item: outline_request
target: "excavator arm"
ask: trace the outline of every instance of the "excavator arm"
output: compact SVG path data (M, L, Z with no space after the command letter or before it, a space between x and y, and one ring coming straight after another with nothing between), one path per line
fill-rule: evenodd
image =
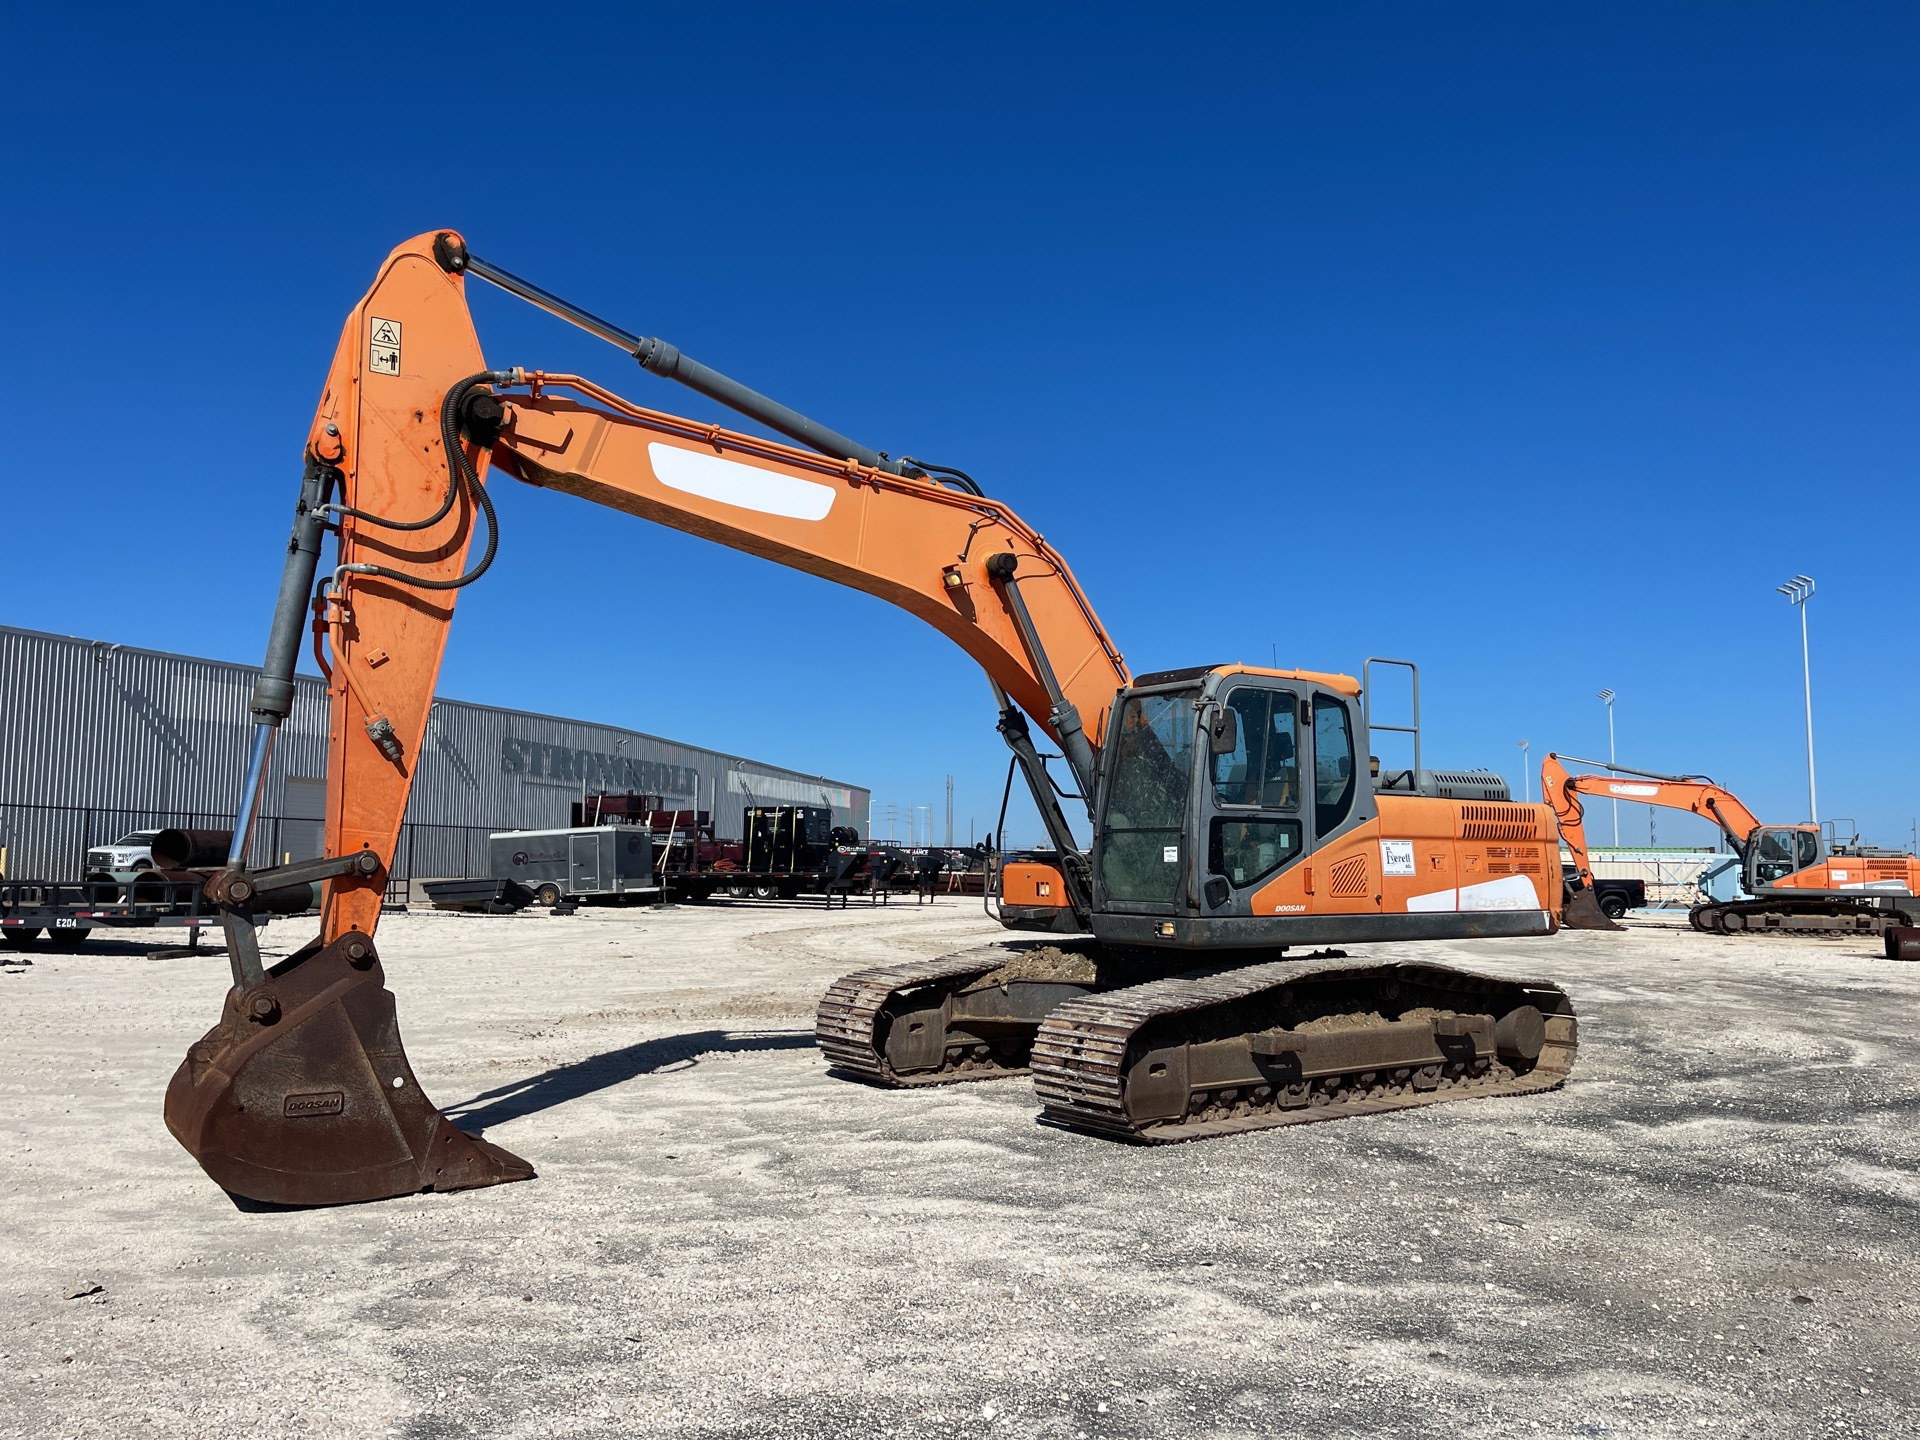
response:
M1583 796L1626 799L1636 803L1686 811L1714 821L1738 852L1744 853L1748 837L1761 823L1735 795L1701 777L1677 777L1625 770L1610 774L1570 772L1565 761L1581 764L1602 763L1548 753L1541 771L1543 797L1554 811L1561 839L1567 845L1575 870L1575 889L1592 891L1592 880L1584 823Z

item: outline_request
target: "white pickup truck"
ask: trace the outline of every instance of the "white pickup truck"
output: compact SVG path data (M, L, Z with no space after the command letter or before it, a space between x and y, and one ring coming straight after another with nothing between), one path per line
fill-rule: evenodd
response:
M155 867L150 846L162 831L158 829L132 831L107 845L88 849L85 858L85 871L88 876L145 871Z

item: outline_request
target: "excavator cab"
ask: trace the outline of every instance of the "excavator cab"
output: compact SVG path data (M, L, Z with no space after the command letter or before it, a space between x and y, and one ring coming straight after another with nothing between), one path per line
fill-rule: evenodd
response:
M1101 941L1159 949L1263 949L1384 938L1457 938L1548 933L1554 923L1544 878L1548 873L1550 829L1537 807L1514 805L1504 781L1485 772L1423 771L1362 772L1374 729L1414 729L1372 724L1360 684L1350 676L1230 665L1146 674L1117 696L1103 750L1092 856L1091 932ZM1459 842L1490 838L1509 842L1486 848Z
M1268 925L1221 925L1280 914L1277 884L1320 845L1375 815L1370 787L1356 784L1357 684L1348 677L1225 666L1146 675L1119 697L1106 750L1095 843L1095 934L1149 944L1190 932L1216 938L1235 933L1242 945L1282 943Z
M1752 832L1747 847L1746 888L1751 892L1775 885L1788 876L1811 867L1825 857L1821 835L1809 826L1788 827L1763 827Z

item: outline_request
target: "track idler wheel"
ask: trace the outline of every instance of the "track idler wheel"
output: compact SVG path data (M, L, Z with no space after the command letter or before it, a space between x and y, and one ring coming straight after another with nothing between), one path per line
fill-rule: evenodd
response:
M164 1110L167 1127L214 1181L236 1196L273 1205L323 1205L362 1202L430 1190L452 1191L532 1178L533 1168L517 1156L456 1128L424 1094L408 1063L398 1028L394 1000L369 937L352 934L323 947L318 940L268 971L263 985L229 991L220 1023L190 1049L168 1087Z

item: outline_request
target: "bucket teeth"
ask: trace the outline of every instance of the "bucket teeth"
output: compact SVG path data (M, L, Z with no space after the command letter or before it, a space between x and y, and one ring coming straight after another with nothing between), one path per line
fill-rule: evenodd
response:
M217 1183L236 1196L269 1204L314 1205L353 1203L430 1190L467 1189L533 1177L533 1168L515 1155L455 1127L423 1093L408 1061L378 958L368 937L352 933L324 947L317 941L271 969L262 985L229 991L220 1023L190 1049L166 1091L165 1116L169 1130Z

